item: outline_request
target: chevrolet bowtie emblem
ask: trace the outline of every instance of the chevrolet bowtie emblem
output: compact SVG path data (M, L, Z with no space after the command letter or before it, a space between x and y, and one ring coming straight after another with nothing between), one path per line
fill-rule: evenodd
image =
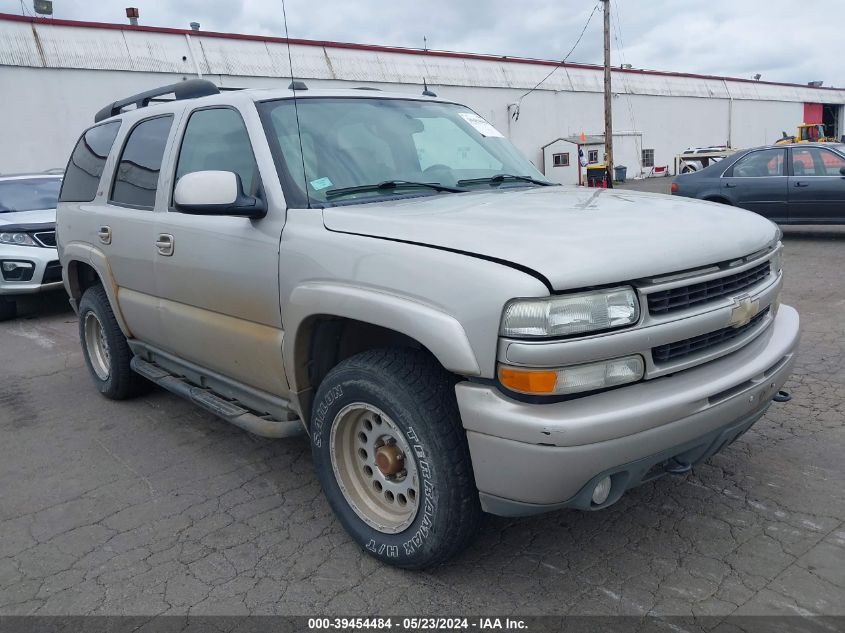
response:
M734 327L740 327L748 324L759 311L759 300L752 300L747 294L733 298L734 306L732 310L729 324Z

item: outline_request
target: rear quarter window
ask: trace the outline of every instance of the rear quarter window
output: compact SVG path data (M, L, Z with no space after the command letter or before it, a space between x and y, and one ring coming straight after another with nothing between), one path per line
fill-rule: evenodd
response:
M115 139L120 126L120 121L112 121L89 129L81 136L74 149L67 166L59 198L59 202L89 202L95 199L106 161Z

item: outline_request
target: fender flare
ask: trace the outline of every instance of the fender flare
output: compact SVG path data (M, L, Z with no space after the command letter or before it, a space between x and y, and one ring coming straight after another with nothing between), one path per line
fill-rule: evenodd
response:
M322 315L353 319L393 330L412 338L428 349L447 370L462 375L480 375L480 368L463 326L452 316L432 306L410 298L375 289L328 282L309 282L296 287L291 294L282 316L284 330L283 351L285 370L294 392L301 390L304 386L296 384L296 355L298 342L301 337L301 326L311 317Z
M132 338L132 334L122 314L118 300L118 290L106 256L103 252L87 243L79 242L73 242L62 245L61 260L63 268L66 272L64 279L65 288L75 308L78 306L78 302L81 297L81 290L77 284L77 276L73 274L76 262L80 262L91 266L100 278L116 320L123 334L128 338Z

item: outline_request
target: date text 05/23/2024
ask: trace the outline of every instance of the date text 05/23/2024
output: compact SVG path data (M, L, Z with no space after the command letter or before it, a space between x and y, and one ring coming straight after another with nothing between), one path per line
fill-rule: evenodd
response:
M463 617L404 617L400 618L386 617L357 617L351 618L333 617L331 618L308 618L308 629L312 631L328 630L339 631L389 630L399 633L406 631L442 631L465 630L489 631L498 630L528 630L526 622L518 618L480 617L471 618Z

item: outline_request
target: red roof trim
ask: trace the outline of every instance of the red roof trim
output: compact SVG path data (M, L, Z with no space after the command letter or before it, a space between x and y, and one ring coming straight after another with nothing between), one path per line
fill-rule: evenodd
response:
M505 62L546 66L562 65L557 61L493 55L375 45L254 35L226 33L210 31L182 29L123 24L31 17L12 14L0 13L0 20L84 28L95 28L111 30L149 32L184 35L184 34L215 38L279 43L366 51L476 60L480 61ZM812 90L843 90L838 88L828 87L815 87L799 84L680 72L637 69L626 69L613 67L612 72L655 76L688 78L793 87ZM600 70L602 66L580 63L565 63L566 68Z

